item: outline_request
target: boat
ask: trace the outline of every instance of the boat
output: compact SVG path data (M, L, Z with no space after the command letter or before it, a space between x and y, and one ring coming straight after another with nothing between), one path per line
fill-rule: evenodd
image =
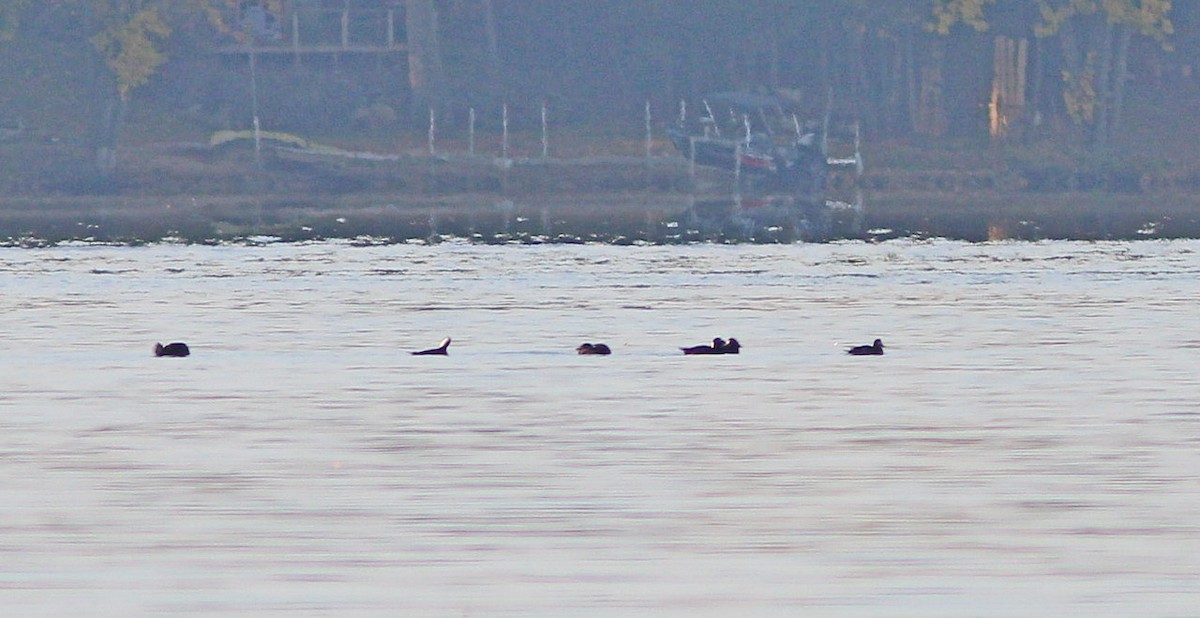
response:
M786 189L791 196L823 201L830 169L852 166L861 174L861 162L855 137L855 153L852 159L831 159L828 154L829 132L828 114L823 122L801 121L796 113L790 112L788 100L779 95L742 92L724 92L710 95L702 100L703 113L693 119L688 118L685 104L681 104L680 120L666 131L674 147L694 164L735 172L740 183L742 177L758 179L769 189Z

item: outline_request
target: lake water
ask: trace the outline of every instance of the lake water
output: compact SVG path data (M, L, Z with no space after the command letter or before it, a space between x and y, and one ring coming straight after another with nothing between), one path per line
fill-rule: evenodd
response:
M896 240L881 243L643 246L358 245L348 242L248 245L67 246L0 250L0 551L0 604L8 615L649 616L1185 616L1200 604L1200 241L988 243ZM717 337L737 337L745 347L739 356L684 357L677 349ZM154 342L188 341L189 359L153 358ZM883 357L849 357L843 349L879 337L888 348ZM411 357L446 336L455 338L448 357ZM612 357L577 356L582 341L608 343Z

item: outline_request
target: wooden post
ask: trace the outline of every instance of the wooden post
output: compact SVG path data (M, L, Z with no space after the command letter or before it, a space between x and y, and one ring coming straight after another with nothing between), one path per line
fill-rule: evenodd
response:
M856 177L861 177L864 172L864 164L861 152L861 124L857 122L855 124L855 136L854 140Z
M261 169L262 168L261 145L261 141L260 120L256 113L253 117L252 121L253 125L254 145L256 166Z
M475 154L475 136L476 114L474 107L470 107L469 110L469 121L468 144L468 154L473 157Z
M342 49L347 49L349 46L349 2L347 2L343 9L341 16L341 43Z
M742 162L743 145L740 141L735 144L735 159L734 166L736 186L740 191Z
M428 145L429 155L428 162L426 188L429 192L436 191L436 148L435 144L436 130L436 112L434 108L430 106L429 111L429 122Z
M645 104L645 112L644 116L645 126L645 156L648 162L652 155L652 143L653 139L652 126L652 113L651 104L648 99Z
M256 165L261 170L263 165L261 155L261 135L258 105L257 82L256 53L251 49L249 52L249 66L250 72L253 133Z
M548 143L547 108L546 102L543 100L541 107L541 122L542 144L542 158L544 159L548 157Z
M696 162L696 144L695 146L696 138L693 136L689 136L689 179L693 188L695 184Z
M300 44L300 38L299 15L298 10L293 9L291 17L292 29L292 46L295 53L299 54Z
M435 141L436 131L436 113L434 108L430 106L429 111L428 147L429 155L432 157L436 155Z
M645 176L644 180L647 187L651 185L652 171L652 142L653 138L652 127L652 113L651 104L648 99L645 104Z
M395 46L395 13L394 9L389 8L387 12L387 47L392 50Z
M502 133L501 156L504 160L508 158L509 143L508 130L508 107L506 102L502 106Z

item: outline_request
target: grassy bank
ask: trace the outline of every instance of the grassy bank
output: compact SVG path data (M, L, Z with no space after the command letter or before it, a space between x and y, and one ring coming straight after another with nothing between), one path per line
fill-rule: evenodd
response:
M423 136L413 132L305 136L322 147L302 152L267 149L258 157L247 140L211 148L203 133L144 117L130 126L115 179L98 181L90 171L88 149L79 141L32 133L0 145L0 238L17 244L82 239L137 243L173 237L203 243L265 234L292 240L360 236L401 241L452 235L487 241L544 241L673 242L696 240L771 242L790 239L883 238L895 235L941 236L974 240L996 239L1200 237L1200 166L1194 153L1179 154L1187 141L1175 136L1170 151L1140 150L1125 164L1089 161L1046 150L1044 145L1003 145L945 141L916 146L900 142L866 143L867 172L860 179L834 178L838 194L852 202L856 187L863 190L865 209L851 217L733 202L735 186L729 174L701 169L693 179L683 158L661 139L647 145L627 132L581 128L556 134L549 158L542 158L538 134L515 133L508 161L497 161L498 135L480 135L474 146L481 156L469 157L463 136L443 136L433 157Z

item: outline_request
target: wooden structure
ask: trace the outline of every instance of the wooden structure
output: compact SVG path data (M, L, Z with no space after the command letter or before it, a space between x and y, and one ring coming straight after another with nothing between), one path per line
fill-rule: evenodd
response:
M244 42L235 42L218 47L217 53L231 55L293 55L298 62L302 56L356 54L386 54L405 53L407 49L404 36L405 12L402 5L391 5L384 8L352 8L348 2L339 8L292 6L282 19L277 19L260 8L251 6L249 11L244 9L239 19L232 22L240 25Z

